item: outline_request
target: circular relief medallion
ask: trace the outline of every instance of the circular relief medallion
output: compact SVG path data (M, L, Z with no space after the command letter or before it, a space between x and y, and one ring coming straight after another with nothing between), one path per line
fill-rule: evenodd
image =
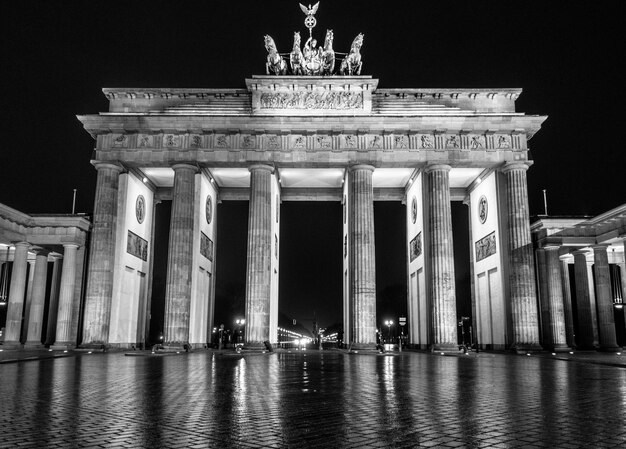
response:
M413 197L411 205L411 215L413 224L417 223L416 222L417 216L417 201L415 197Z
M213 208L211 195L208 195L206 201L206 208L205 212L206 218L207 223L210 224L212 220Z
M145 217L145 211L146 207L145 202L145 198L141 195L139 195L136 200L135 210L136 214L137 221L141 224L144 221Z
M484 224L487 218L488 214L488 204L487 199L484 195L480 197L478 207L478 214L481 224Z

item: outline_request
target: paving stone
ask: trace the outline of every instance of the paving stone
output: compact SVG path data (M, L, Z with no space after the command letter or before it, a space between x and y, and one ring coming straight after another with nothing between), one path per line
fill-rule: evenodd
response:
M276 353L263 356L226 357L200 351L173 357L125 357L119 353L95 354L4 364L0 365L0 429L0 447L152 447L175 448L204 447L237 448L274 447L278 448L435 447L501 448L524 447L623 447L626 443L626 402L623 398L626 371L624 367L566 362L548 358L490 354L484 357L443 357L409 351L393 357L349 355L338 351L299 353Z

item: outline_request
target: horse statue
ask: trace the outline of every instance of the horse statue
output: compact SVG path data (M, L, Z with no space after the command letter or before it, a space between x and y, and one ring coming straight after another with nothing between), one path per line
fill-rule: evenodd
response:
M327 30L321 59L321 75L330 75L334 72L335 64L335 53L332 47L334 37L333 30Z
M360 50L363 43L363 39L364 35L361 33L355 37L351 47L350 52L343 60L340 67L340 74L352 76L353 75L360 75L361 71L362 64Z
M290 54L290 62L291 70L293 75L304 75L304 69L303 65L304 59L303 54L300 47L301 41L300 32L294 32L294 40L292 52Z
M285 75L287 71L287 64L283 57L279 54L276 46L274 41L271 36L265 34L264 38L265 42L265 47L268 53L266 64L266 74L270 76L270 72L276 75Z

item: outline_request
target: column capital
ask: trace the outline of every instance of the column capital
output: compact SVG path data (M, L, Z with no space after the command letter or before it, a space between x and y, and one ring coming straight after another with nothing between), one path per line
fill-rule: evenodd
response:
M589 250L583 249L579 249L571 252L571 254L575 256L578 255L582 255L586 257L590 252Z
M12 244L17 250L18 246L22 248L27 247L25 248L29 249L31 245L28 242L24 241L20 241L16 242L13 242Z
M548 244L548 245L543 246L543 249L552 251L556 250L560 250L561 246L559 245L552 244Z
M448 172L451 170L451 166L446 164L429 164L424 167L424 171L426 174L430 173L434 171L444 171Z
M350 166L349 167L349 171L352 172L358 170L367 170L373 172L375 169L375 167L371 165L365 164L355 164Z
M112 162L99 161L95 160L91 160L90 162L97 170L102 169L109 169L116 170L121 173L124 169L122 165L118 163Z
M517 161L513 162L508 162L503 165L500 169L502 173L507 173L514 170L520 170L527 171L531 164L524 162L520 162Z
M249 165L248 170L251 172L259 170L263 170L271 172L270 173L270 174L274 173L274 167L270 165L264 164L254 164L250 166Z
M605 253L610 245L608 244L595 244L590 246L592 248L594 253L604 251Z
M198 172L198 168L195 164L187 163L178 163L171 166L171 168L175 171L179 169L190 169L195 171L193 172Z
M77 249L81 246L75 243L64 243L63 245L64 249L68 249L75 248Z

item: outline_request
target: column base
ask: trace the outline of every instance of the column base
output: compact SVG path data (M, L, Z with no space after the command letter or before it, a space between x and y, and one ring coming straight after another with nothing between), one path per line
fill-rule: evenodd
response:
M617 346L605 346L607 347L600 346L598 350L600 352L606 352L610 353L621 352L622 348Z
M376 343L352 343L349 347L350 351L353 352L357 351L370 352L379 352L379 348L377 347Z
M27 341L24 345L24 349L45 349L45 346L40 342L29 342Z
M431 352L444 352L444 353L448 352L452 352L456 353L459 352L459 346L458 344L446 343L435 343L437 344L432 344L430 347Z
M531 343L525 344L520 344L512 345L511 350L519 354L534 353L543 352L544 350L539 343Z
M157 345L156 349L160 352L175 353L192 352L192 345L188 343L174 342L170 342L172 343L167 343L160 346Z
M19 350L23 349L24 346L21 342L17 341L5 341L1 346L0 344L0 348L6 350Z
M569 352L573 349L571 347L566 344L557 344L559 345L554 345L552 348L552 352L558 353L565 352Z
M257 351L264 351L273 352L274 348L270 341L268 340L265 341L261 342L247 342L243 344L242 349L245 350L250 351L248 350Z
M74 344L69 342L65 343L64 342L60 342L58 343L54 343L56 344L50 346L50 349L55 350L72 350L76 347L75 346Z
M82 344L76 348L77 350L88 351L92 351L107 352L108 348L109 347L105 344L101 343L90 343L86 344ZM64 342L54 343L56 344L50 347L52 348L56 346L64 346Z

